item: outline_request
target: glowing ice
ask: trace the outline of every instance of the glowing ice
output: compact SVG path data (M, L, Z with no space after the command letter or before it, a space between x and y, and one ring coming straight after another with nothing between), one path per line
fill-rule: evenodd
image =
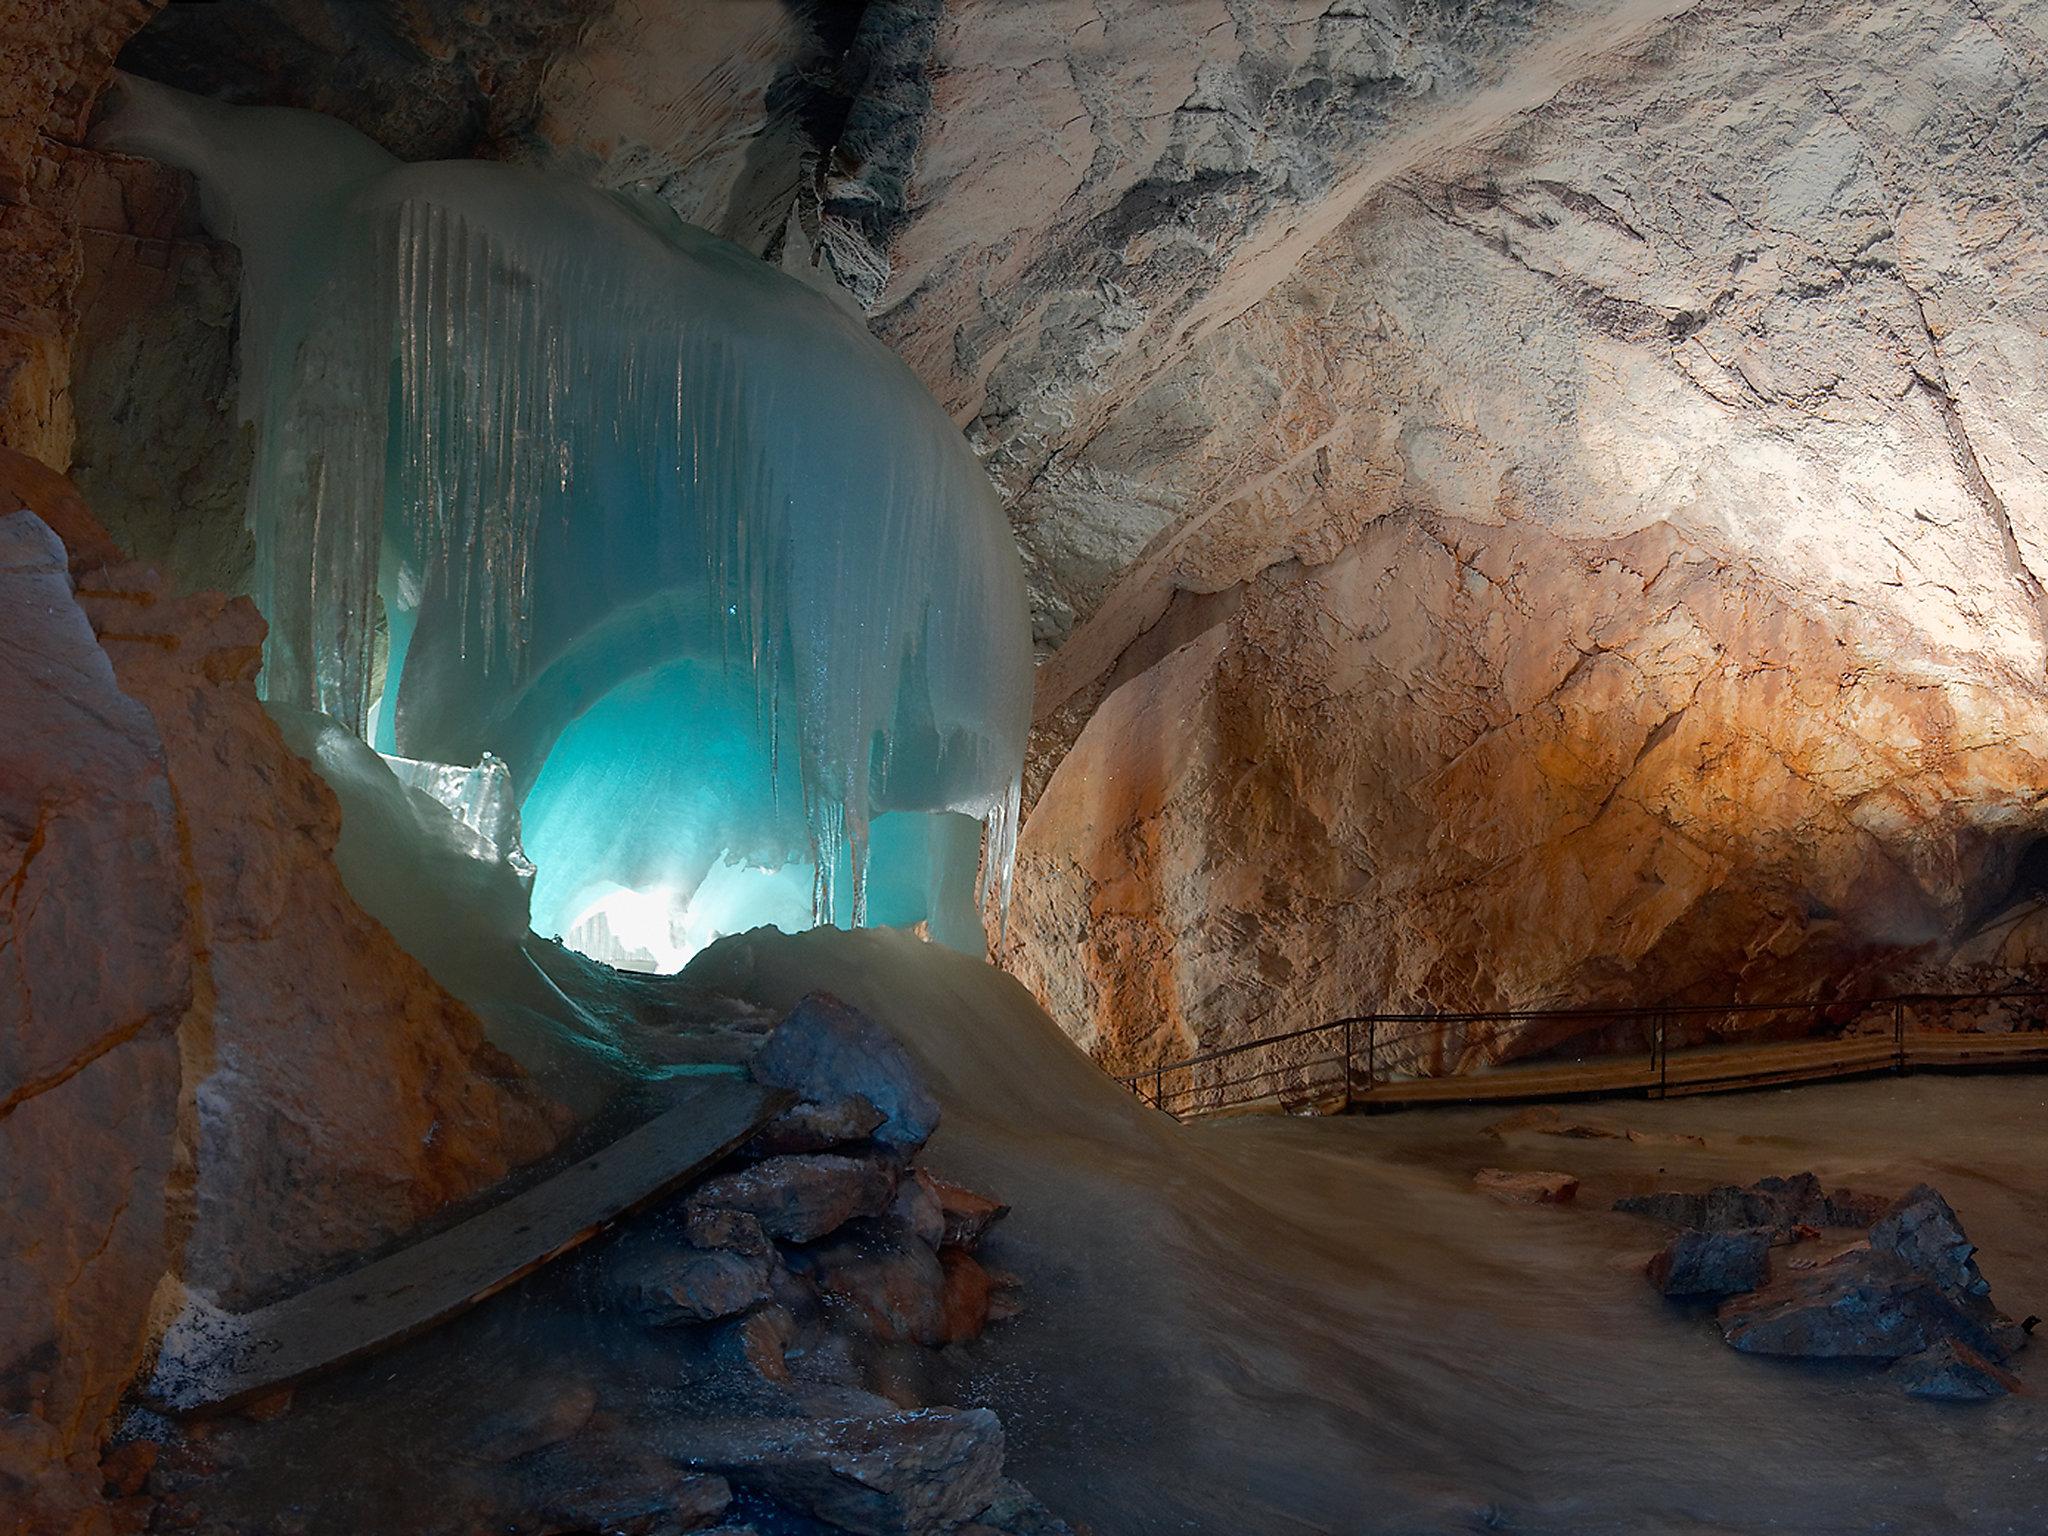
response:
M799 916L930 922L939 938L978 947L973 869L1008 886L1031 671L1019 565L1000 507L958 432L895 356L822 295L675 217L663 204L510 167L472 162L403 166L343 125L305 112L229 108L126 78L98 141L184 166L199 176L208 223L245 254L243 407L259 442L251 506L270 698L329 712L388 754L465 764L490 751L509 764L537 873L534 926L563 934L597 916L644 926L650 901L669 909L668 960L715 932L790 917L792 878L810 887Z

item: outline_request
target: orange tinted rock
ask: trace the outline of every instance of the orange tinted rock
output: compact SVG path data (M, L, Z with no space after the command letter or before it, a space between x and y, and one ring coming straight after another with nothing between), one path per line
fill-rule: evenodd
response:
M1579 1179L1566 1173L1546 1171L1514 1171L1498 1169L1481 1169L1474 1175L1474 1182L1477 1187L1495 1198L1513 1204L1565 1204L1574 1200L1579 1188Z
M939 1257L944 1274L942 1301L944 1317L943 1342L963 1342L979 1337L990 1321L991 1300L996 1290L995 1280L966 1249L950 1247L941 1251Z
M363 1250L478 1191L551 1146L559 1122L510 1061L489 1044L474 1013L443 990L349 895L331 856L341 824L336 799L311 766L291 752L254 693L265 626L251 603L209 592L173 598L132 564L90 578L79 591L124 690L147 707L158 724L189 854L189 881L204 939L210 1007L187 1031L187 1049L201 1072L196 1220L183 1256L186 1281L235 1301L276 1290L337 1257Z
M142 1355L149 1301L175 1250L166 1190L179 1156L181 1076L177 1030L195 1001L195 963L174 802L153 720L122 692L72 595L65 548L32 513L0 514L0 862L0 1270L0 1487L20 1486L29 1511L56 1532L98 1517L98 1440Z

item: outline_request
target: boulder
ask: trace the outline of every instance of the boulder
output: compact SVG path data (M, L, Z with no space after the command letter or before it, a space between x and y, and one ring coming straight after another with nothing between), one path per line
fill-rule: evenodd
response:
M686 1204L686 1222L710 1221L706 1213L724 1208L754 1216L768 1235L784 1242L807 1243L825 1237L855 1217L879 1215L888 1208L897 1184L894 1171L873 1160L826 1154L775 1157L700 1184Z
M1721 1185L1703 1192L1665 1191L1623 1197L1614 1203L1615 1210L1649 1217L1674 1226L1705 1231L1725 1232L1767 1229L1781 1242L1799 1228L1868 1227L1889 1205L1882 1197L1861 1194L1845 1188L1828 1192L1810 1171L1788 1178L1769 1176L1747 1186Z
M1761 1354L1896 1361L1947 1341L1957 1342L1995 1362L2007 1361L2025 1342L2025 1334L1978 1293L1948 1291L1936 1278L1912 1268L1894 1254L1860 1246L1810 1270L1793 1271L1750 1294L1725 1303L1717 1315L1726 1341L1738 1349Z
M915 1236L927 1246L936 1249L945 1242L948 1230L946 1214L928 1176L920 1168L900 1184L890 1212L891 1222Z
M858 1094L884 1117L871 1133L878 1143L907 1154L923 1144L938 1126L940 1111L909 1055L892 1035L862 1013L829 994L818 992L802 998L765 1042L751 1064L759 1081L793 1090L804 1099L823 1104Z
M1667 1296L1675 1298L1717 1298L1755 1290L1767 1280L1772 1236L1768 1231L1754 1230L1742 1232L1681 1231L1650 1261L1646 1271L1651 1282Z
M808 1254L804 1261L823 1294L846 1304L871 1336L885 1342L908 1341L933 1347L946 1342L945 1272L931 1248L914 1237L880 1226L863 1223L847 1228L841 1239Z
M961 1536L975 1536L991 1532L1004 1536L1076 1536L1075 1529L1050 1511L1027 1489L1012 1480L1004 1479L1000 1485L996 1499L976 1516L974 1523L962 1529Z
M1009 1212L1010 1207L1001 1201L932 1175L920 1168L915 1176L935 1197L943 1217L943 1246L976 1247L990 1228Z
M742 1150L744 1156L754 1157L821 1152L867 1140L884 1122L884 1114L860 1094L847 1094L825 1102L805 1101L791 1106L759 1131Z
M1954 1339L1944 1339L1925 1351L1898 1361L1888 1375L1908 1396L1937 1401L1971 1402L1992 1400L2021 1390L2017 1378Z
M722 1474L743 1489L762 1494L825 1523L862 1536L932 1536L951 1531L994 1503L1000 1494L1004 1447L1001 1422L987 1409L928 1409L822 1418L724 1420L678 1425L673 1428L679 1459L699 1469Z
M990 1322L992 1302L997 1286L995 1278L963 1247L947 1247L939 1252L939 1262L943 1273L942 1306L942 1341L948 1343L966 1342L980 1336Z
M1990 1288L1974 1261L1975 1245L1968 1240L1952 1208L1936 1190L1922 1183L1893 1205L1871 1228L1869 1242L1873 1251L1893 1255L1909 1268L1925 1275L1954 1296L1987 1297Z
M737 1209L685 1205L685 1236L693 1246L703 1249L729 1249L739 1253L766 1258L774 1253L773 1244L756 1216Z
M1576 1196L1579 1186L1578 1178L1562 1172L1516 1171L1489 1168L1479 1170L1474 1177L1475 1185L1496 1199L1513 1204L1562 1204L1571 1202Z
M771 1293L771 1259L723 1248L706 1249L686 1248L646 1254L628 1265L619 1279L619 1294L628 1311L646 1326L663 1327L716 1320L736 1315L768 1300Z
M1726 1341L1736 1349L1752 1353L1797 1357L1894 1361L1927 1349L1949 1332L1954 1313L1936 1284L1892 1259L1859 1247L1811 1270L1792 1272L1752 1293L1725 1303L1716 1315Z

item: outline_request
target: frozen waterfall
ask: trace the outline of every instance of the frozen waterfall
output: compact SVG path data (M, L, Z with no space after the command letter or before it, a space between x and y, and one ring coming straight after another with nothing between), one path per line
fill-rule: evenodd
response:
M934 936L977 951L988 880L1007 898L1031 677L1020 564L999 504L960 434L900 361L825 297L646 199L481 161L405 166L341 123L305 112L227 107L124 76L96 142L195 172L208 226L244 252L242 409L258 441L251 507L270 699L328 712L382 751L428 762L508 764L536 874L532 923L543 934L606 929L605 943L667 969L714 935L762 922L929 922Z

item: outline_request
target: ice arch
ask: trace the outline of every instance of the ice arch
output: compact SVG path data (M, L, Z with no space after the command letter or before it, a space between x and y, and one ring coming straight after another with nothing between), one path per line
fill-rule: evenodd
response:
M124 76L96 140L192 170L209 227L244 252L243 411L258 440L251 504L258 600L271 624L264 685L272 700L324 710L388 753L457 764L503 758L524 801L538 929L567 932L581 920L670 921L673 951L756 920L929 920L939 938L979 946L975 868L1007 889L1031 680L1020 562L998 503L958 432L899 360L819 292L677 218L660 202L479 161L405 166L341 123L297 110L230 108Z

